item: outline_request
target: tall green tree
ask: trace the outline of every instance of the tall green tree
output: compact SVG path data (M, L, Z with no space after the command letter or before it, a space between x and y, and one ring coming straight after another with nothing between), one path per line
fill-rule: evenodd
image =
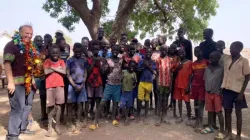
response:
M200 40L202 36L203 29L207 27L209 19L216 14L216 9L218 6L217 0L149 0L120 0L119 3L115 18L113 21L111 30L110 37L118 37L121 33L126 31L127 23L132 23L132 25L137 32L140 31L140 36L141 38L145 37L146 33L153 35L157 31L161 31L162 34L167 34L169 38L173 35L175 30L180 27L183 27L187 29L187 34L190 39L196 40ZM106 16L109 12L108 4L112 1L106 0L93 0L89 1L85 0L47 0L43 5L43 9L50 14L51 18L57 18L60 23L70 31L74 31L74 24L82 20L86 26L92 38L95 39L97 38L97 30L100 25L100 19ZM88 8L88 2L92 2L92 7Z

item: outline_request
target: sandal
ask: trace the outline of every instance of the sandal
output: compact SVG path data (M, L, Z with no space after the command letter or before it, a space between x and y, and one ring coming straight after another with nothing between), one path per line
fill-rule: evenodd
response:
M89 126L89 129L92 130L92 131L97 129L98 128L98 124L94 125L96 124L93 124Z
M201 134L207 134L215 132L214 131L214 129L209 127L207 127L201 131Z
M204 129L200 128L196 128L194 131L197 133L202 133L200 132Z
M216 135L214 139L217 140L223 140L225 137L226 136L222 133L220 131L217 135L217 137Z
M112 124L114 124L112 125L116 127L120 124L119 123L117 120L113 120Z
M130 118L130 120L134 120L135 119L134 115L131 115Z

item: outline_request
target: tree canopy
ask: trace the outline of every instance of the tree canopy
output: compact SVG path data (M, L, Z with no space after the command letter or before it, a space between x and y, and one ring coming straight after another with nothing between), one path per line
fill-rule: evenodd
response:
M161 34L166 34L170 39L175 32L177 28L182 27L186 29L189 39L196 40L202 40L202 34L203 30L207 27L209 19L216 14L216 9L218 8L218 4L217 0L146 0L120 0L116 14L115 19L106 21L102 24L104 27L109 37L118 37L122 32L126 32L133 31L137 34L140 33L140 38L144 38L147 33L154 35L155 31L160 31ZM51 18L57 18L60 23L66 28L70 31L74 31L74 24L82 20L88 29L88 30L93 40L97 38L96 32L98 28L101 24L100 20L108 15L110 10L108 6L113 0L93 0L89 1L85 0L47 0L43 5L43 9L50 14ZM88 1L92 3L92 7L90 9L88 5Z

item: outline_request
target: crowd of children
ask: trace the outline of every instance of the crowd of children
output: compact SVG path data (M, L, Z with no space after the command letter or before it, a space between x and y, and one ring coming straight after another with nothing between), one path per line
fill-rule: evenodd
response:
M247 108L244 92L248 83L250 71L248 60L240 55L244 45L238 41L231 44L230 49L231 55L222 54L226 44L222 41L213 44L211 30L207 28L204 32L205 41L201 45L194 48L194 54L197 59L193 62L191 56L186 57L187 51L186 46L179 39L178 44L171 44L169 48L165 44L164 38L150 40L146 40L143 48L135 38L127 45L127 35L122 33L122 38L119 45L110 42L111 46L103 37L103 30L99 29L98 40L93 40L89 42L87 38L83 38L82 43L75 43L73 47L74 55L66 60L60 59L61 45L56 44L48 47L49 53L47 58L44 62L44 71L46 78L47 111L49 128L46 136L51 136L52 130L53 116L56 114L55 120L56 124L55 131L61 135L58 125L60 121L60 117L64 115L62 105L66 102L69 128L72 133L77 133L89 123L89 129L94 130L98 127L100 118L109 116L110 101L112 101L112 110L111 114L112 124L115 126L119 125L119 121L124 118L125 125L129 124L130 120L135 118L137 123L142 119L144 124L148 124L148 114L152 101L150 96L155 95L155 108L157 119L155 125L159 127L162 123L171 124L167 119L167 111L173 108L173 114L178 124L183 122L182 103L185 102L188 120L186 124L195 128L195 132L206 134L214 132L216 115L219 119L220 129L216 139L222 139L226 136L232 137L232 121L231 117L233 106L236 110L237 122L237 135L236 139L240 140L242 124L242 114L241 109ZM204 107L208 114L208 123L207 127L203 128L203 117ZM192 115L190 99L194 99L194 108L195 116ZM178 105L179 115L176 112L176 100ZM70 84L64 83L66 76ZM145 109L143 117L141 114L141 109ZM224 124L223 107L225 111L225 122ZM92 119L94 120L91 124L87 119ZM178 35L183 35L183 28ZM68 87L67 91L64 90L64 85ZM73 120L74 116L76 119L75 126ZM189 49L188 52L192 54L192 50ZM80 120L84 115L84 121ZM190 44L187 40L185 44ZM136 117L134 112L136 107ZM207 48L213 46L216 48ZM171 98L169 105L169 97ZM94 105L96 108L94 112Z

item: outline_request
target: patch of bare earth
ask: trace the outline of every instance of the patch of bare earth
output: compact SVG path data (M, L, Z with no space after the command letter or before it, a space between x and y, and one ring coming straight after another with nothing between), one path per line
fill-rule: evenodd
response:
M38 123L40 116L40 103L39 96L37 93L35 96L33 110L33 116L35 120L32 129L36 130L36 134L32 136L22 135L19 137L23 140L69 140L67 139L73 140L77 140L81 139L86 140L101 140L99 139L106 140L212 140L217 133L217 131L212 134L204 135L194 132L193 128L186 126L185 121L181 124L175 124L175 120L172 116L172 111L168 111L168 117L172 123L171 125L162 124L159 128L154 125L156 117L154 116L153 111L150 112L149 121L149 125L143 125L142 123L136 124L135 122L131 122L129 126L124 126L122 121L118 127L113 127L110 121L102 121L102 126L95 131L90 131L86 128L82 130L80 134L76 135L67 132L66 126L61 126L62 131L64 132L62 136L57 136L54 131L52 137L48 138L45 137L46 129L41 127ZM8 124L8 116L10 108L6 89L0 89L0 139L4 140L7 133L6 129ZM242 132L243 140L250 140L250 109L243 109L243 130ZM246 97L249 105L250 103L250 86L247 90ZM236 133L235 129L236 125L235 114L233 114L233 126L234 134ZM207 121L207 113L205 113L205 118L204 123L208 122ZM186 113L184 111L184 116Z

